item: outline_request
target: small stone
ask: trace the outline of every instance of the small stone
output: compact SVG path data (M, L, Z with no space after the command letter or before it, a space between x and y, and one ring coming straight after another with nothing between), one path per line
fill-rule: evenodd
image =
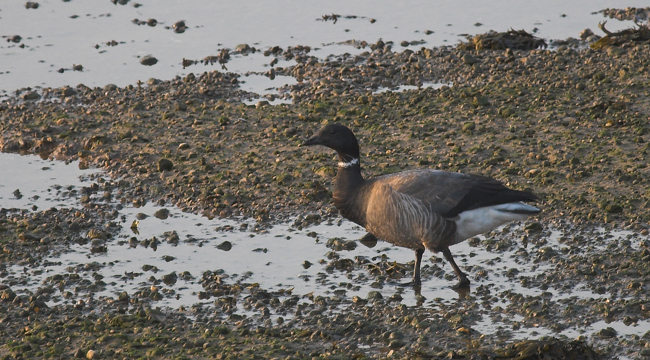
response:
M136 215L136 219L141 220L143 220L147 218L148 216L147 214L143 213L137 213Z
M370 291L367 296L367 299L372 300L379 300L383 299L383 298L382 294L378 291Z
M580 32L579 37L583 40L585 40L591 36L595 35L594 34L592 30L588 28L587 28Z
M470 132L476 128L476 124L473 122L466 122L463 126L462 131L465 132Z
M64 97L68 97L73 96L77 94L76 90L73 89L69 87L64 87L61 92L62 96Z
M158 169L159 172L171 170L173 168L173 164L171 160L163 158L159 160L157 165Z
M158 218L163 220L168 218L169 214L170 213L168 209L164 208L162 208L154 212L154 217Z
M529 176L533 177L536 176L541 173L541 170L536 168L534 169L530 169L528 172Z
M37 9L39 7L39 3L35 2L26 2L25 4L25 8L28 9Z
M86 355L86 358L90 360L99 358L94 350L89 350Z
M10 302L14 300L16 298L16 294L10 289L4 289L0 294L0 299L6 302Z
M611 327L606 327L608 328L603 329L598 332L597 331L597 336L604 338L612 338L617 336L617 331Z
M41 98L41 95L37 93L39 92L33 91L29 91L21 95L21 98L24 100L37 100Z
M178 150L183 150L191 148L189 147L191 146L187 143L181 143L180 145L179 143Z
M615 204L609 204L605 207L605 211L606 211L609 213L614 213L614 214L623 212L623 208L621 205Z
M534 222L525 226L524 230L528 232L539 232L543 230L543 227L540 222Z
M232 243L228 241L225 241L218 245L217 244L217 248L224 251L230 251L232 247Z
M309 269L312 265L312 263L306 260L304 261L303 261L302 265L304 269Z
M155 65L158 61L159 60L151 55L146 55L140 59L140 62L142 65L149 66Z
M183 20L175 22L172 27L175 33L184 33L184 31L188 28Z
M252 48L247 44L238 44L236 47L236 51L242 54L247 54L252 51Z
M472 65L477 63L479 62L476 58L469 54L464 54L462 58L463 62L468 65Z
M139 240L135 237L131 237L129 240L129 246L133 248L137 247L138 243L139 245Z
M352 302L355 304L359 305L363 305L367 303L367 300L364 299L357 296L355 296L352 298Z
M170 286L174 285L177 281L178 277L176 273L174 272L172 272L168 274L162 276L162 281L166 284Z

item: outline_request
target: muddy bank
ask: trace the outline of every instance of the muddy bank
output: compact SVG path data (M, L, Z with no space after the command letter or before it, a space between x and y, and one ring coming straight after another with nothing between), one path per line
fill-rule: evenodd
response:
M423 166L493 176L518 189L531 189L541 195L544 214L534 226L511 230L514 235L492 234L479 251L516 247L525 238L536 251L523 250L521 258L551 266L543 275L523 279L512 274L513 281L538 290L567 291L576 285L587 286L588 296L567 299L511 293L478 286L457 301L408 307L398 297L384 298L379 291L362 298L270 292L251 282L229 280L208 268L201 278L206 297L214 297L214 306L164 311L155 310L155 285L140 293L47 306L50 295L58 290L74 299L75 276L57 278L32 296L19 296L11 289L20 283L3 284L0 308L0 354L6 358L57 357L184 357L229 358L254 357L303 358L309 357L486 358L540 358L545 354L558 358L648 356L649 335L619 336L614 327L605 327L596 335L574 341L565 337L513 344L508 328L484 335L473 329L483 316L518 319L507 324L514 329L542 324L558 331L601 321L644 325L648 319L648 192L647 149L650 109L648 100L650 52L647 42L628 42L595 50L571 39L556 50L476 50L448 47L397 52L387 43L361 44L369 50L357 56L340 56L321 61L298 49L296 67L275 69L278 74L294 76L300 82L284 90L294 103L274 106L262 101L250 107L240 101L258 96L238 90L238 74L209 72L166 81L152 79L142 86L91 88L82 85L38 92L27 90L0 105L0 148L6 152L31 152L61 160L81 159L82 165L102 167L113 180L87 188L81 208L31 211L4 208L0 215L3 266L38 261L39 254L63 250L72 242L110 241L120 225L107 202L168 204L211 217L254 219L261 229L299 215L296 228L338 216L331 203L330 184L335 172L331 152L306 152L297 145L328 121L349 124L361 140L364 173L369 176ZM332 270L365 269L382 287L393 272L407 276L411 264L370 264L346 258L337 251L331 254ZM433 82L450 84L439 89L376 93L377 88ZM592 230L597 227L630 229L630 239L612 241ZM558 250L546 245L550 225L569 229ZM232 310L237 307L250 308L254 315L243 317ZM490 269L475 269L473 277L489 276ZM103 280L94 276L94 283L83 285L101 287ZM433 266L423 275L434 276L437 269Z

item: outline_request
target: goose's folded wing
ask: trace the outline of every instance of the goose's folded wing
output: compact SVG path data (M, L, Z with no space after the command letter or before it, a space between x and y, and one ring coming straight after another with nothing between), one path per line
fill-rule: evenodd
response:
M395 191L409 195L429 205L433 211L447 218L455 217L461 212L487 206L523 201L531 201L536 200L536 196L531 193L509 189L497 180L482 176L434 170L423 169L425 170L413 170L379 177L374 179L389 186Z

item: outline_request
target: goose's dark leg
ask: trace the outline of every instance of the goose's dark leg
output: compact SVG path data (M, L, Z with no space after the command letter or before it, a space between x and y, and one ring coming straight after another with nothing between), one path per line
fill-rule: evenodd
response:
M453 287L457 289L464 288L469 288L470 282L465 274L463 273L455 262L448 247L441 250L445 258L451 265L460 281Z
M418 249L416 250L415 251L416 257L416 261L414 267L414 272L412 284L415 288L421 286L421 281L420 272L421 262L424 251L424 249Z
M399 284L401 286L412 286L415 288L419 288L421 285L420 269L421 265L421 261L424 251L424 249L419 249L415 250L416 259L414 267L413 281L407 283Z

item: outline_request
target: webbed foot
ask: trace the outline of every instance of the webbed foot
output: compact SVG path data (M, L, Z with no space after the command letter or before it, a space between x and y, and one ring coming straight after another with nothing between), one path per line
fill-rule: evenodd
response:
M461 278L458 283L453 286L452 285L452 289L457 290L469 290L470 286L470 282L468 278L466 277L462 278Z

